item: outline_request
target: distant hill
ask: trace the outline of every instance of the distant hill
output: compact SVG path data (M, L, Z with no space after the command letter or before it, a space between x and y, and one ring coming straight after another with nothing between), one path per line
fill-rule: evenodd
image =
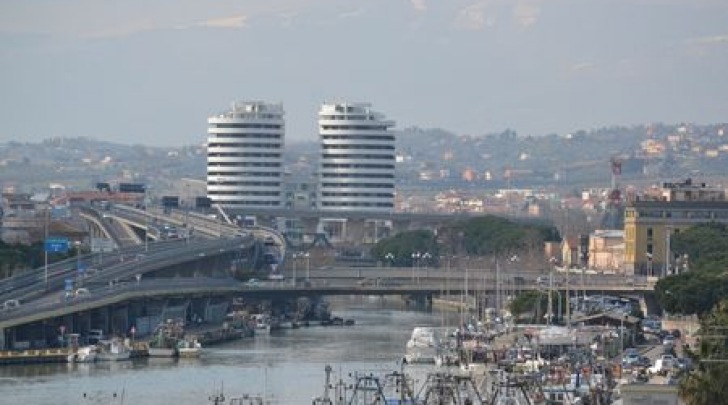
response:
M676 179L692 176L723 175L728 164L728 125L654 124L646 125L608 127L558 135L522 136L511 130L479 136L459 135L440 129L405 128L397 131L397 176L399 187L456 188L460 187L505 188L609 186L611 173L610 160L617 156L622 163L622 175L625 180L656 179ZM160 184L184 177L204 179L206 174L206 151L202 145L173 147L149 147L141 145L124 145L86 138L54 138L36 144L16 142L0 144L0 186L19 185L28 188L46 188L49 182L63 182L80 188L91 187L96 181L123 178ZM288 141L284 155L287 169L298 176L315 173L319 152L319 141Z

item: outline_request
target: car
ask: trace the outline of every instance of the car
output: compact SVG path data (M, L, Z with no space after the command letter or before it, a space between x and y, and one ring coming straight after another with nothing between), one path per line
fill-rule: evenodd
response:
M676 366L679 370L684 371L689 371L693 370L693 366L692 359L687 357L681 357L676 359Z
M639 353L627 353L623 358L622 360L622 364L626 366L638 365L637 364L641 357Z
M652 366L652 362L650 358L646 356L640 356L638 361L637 361L635 365L639 367L650 367Z
M669 334L664 337L662 342L663 346L668 347L673 347L675 344L677 340L675 337L675 336Z
M679 339L681 338L681 331L678 329L671 329L669 333L676 338Z
M260 281L259 280L255 278L250 278L246 283L246 285L252 287L256 287L260 285Z
M87 296L91 293L90 292L87 288L79 288L75 290L74 295L76 297L82 297Z
M5 301L1 308L4 310L11 310L19 308L21 305L19 300L15 299L11 299L6 301Z
M377 285L378 280L374 278L365 278L360 280L356 283L360 286L373 286Z

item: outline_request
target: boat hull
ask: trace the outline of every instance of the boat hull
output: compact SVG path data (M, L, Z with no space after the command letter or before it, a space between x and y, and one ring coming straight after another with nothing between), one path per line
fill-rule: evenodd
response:
M173 348L155 348L149 347L148 352L149 357L174 357L178 356L177 349Z
M182 348L178 349L178 354L180 358L193 358L200 357L201 352L201 348Z
M122 353L99 353L96 357L96 361L121 361L130 360L131 356L131 352L126 352Z

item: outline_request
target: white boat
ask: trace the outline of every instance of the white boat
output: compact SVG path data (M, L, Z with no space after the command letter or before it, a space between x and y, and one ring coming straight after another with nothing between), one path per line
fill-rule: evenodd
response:
M254 335L269 335L271 330L271 322L270 318L266 315L262 314L254 314L252 320L253 318Z
M119 339L113 339L111 340L105 340L99 341L98 348L98 352L96 359L100 361L116 361L129 360L131 355L131 350L125 342Z
M69 347L73 350L68 356L67 361L70 363L86 363L95 362L97 355L97 348L95 345L83 346L79 346L80 334L68 334L69 343Z
M74 353L69 354L68 359L68 363L90 363L96 361L97 357L97 350L96 346L87 346L78 348Z
M414 327L412 334L406 345L405 360L409 363L435 363L439 353L439 342L436 336L434 329L429 327Z
M200 356L202 350L202 346L197 339L183 339L178 342L177 351L179 357L191 358Z

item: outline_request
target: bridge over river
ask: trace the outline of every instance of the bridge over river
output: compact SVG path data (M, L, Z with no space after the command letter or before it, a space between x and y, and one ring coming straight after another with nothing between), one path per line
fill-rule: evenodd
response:
M125 208L102 213L84 210L83 214L103 232L111 232L104 223L110 219L149 232L152 224L167 222L196 229L196 234L174 241L159 241L131 244L111 254L82 256L0 281L0 302L14 302L18 305L4 305L0 315L0 349L40 348L55 345L60 332L86 335L92 328L125 335L133 325L139 336L150 333L160 321L171 318L198 319L212 323L223 322L233 299L250 302L289 303L303 297L314 300L333 295L400 295L421 303L427 303L437 296L508 296L524 290L545 291L550 288L565 295L570 291L601 292L633 295L651 291L654 285L641 279L583 273L546 286L531 273L504 272L500 274L486 269L453 268L449 270L423 267L401 268L386 267L360 268L339 267L311 268L296 272L295 265L281 274L282 280L251 281L232 277L231 265L254 256L261 240L271 240L279 249L281 259L285 258L285 244L281 235L274 230L260 227L242 229L200 217L186 217L179 213L169 216L163 213ZM74 295L63 289L70 277L76 287ZM91 266L82 274L77 273L81 259ZM123 240L117 234L115 240Z

